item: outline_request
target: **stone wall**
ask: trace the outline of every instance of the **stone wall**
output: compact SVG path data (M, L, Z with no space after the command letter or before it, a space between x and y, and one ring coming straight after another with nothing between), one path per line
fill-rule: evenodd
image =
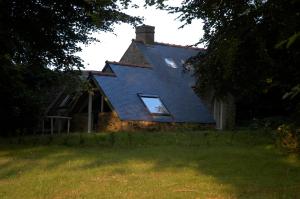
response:
M149 64L141 53L138 49L135 43L135 41L133 41L120 60L121 63L124 63L136 65L149 65Z
M213 129L215 125L211 124L207 124L189 123L164 123L160 122L138 121L121 121L115 112L110 112L112 113L99 113L99 120L97 128L96 126L96 131L108 131L112 132L123 131L137 131L141 130L152 131L161 131L178 130L182 129L183 130L192 130L209 129Z

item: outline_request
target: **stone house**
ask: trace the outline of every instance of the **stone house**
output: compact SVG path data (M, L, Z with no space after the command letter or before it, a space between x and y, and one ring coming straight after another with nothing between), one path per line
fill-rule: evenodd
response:
M119 62L106 62L105 67L100 71L89 71L88 79L94 88L94 92L86 93L73 100L72 109L68 111L70 117L72 117L71 124L71 129L78 130L108 130L116 131L121 130L126 130L132 128L152 128L158 126L165 128L171 126L184 125L207 126L214 126L219 129L227 127L230 122L233 110L233 100L229 98L225 100L215 100L212 94L206 96L198 95L194 92L195 79L193 76L193 67L184 63L187 59L201 52L205 52L204 49L161 43L155 41L155 27L144 25L136 28L136 39L134 39L124 54Z

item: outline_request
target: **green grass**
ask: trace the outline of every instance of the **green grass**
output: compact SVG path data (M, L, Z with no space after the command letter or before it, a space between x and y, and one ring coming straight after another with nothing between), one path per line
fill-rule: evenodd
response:
M300 198L300 161L298 156L294 154L287 154L274 147L271 133L267 135L259 132L211 132L166 132L162 133L152 132L105 134L74 134L69 136L63 135L52 137L47 136L4 139L0 139L0 198L24 199L29 198L212 198L216 199L225 198Z

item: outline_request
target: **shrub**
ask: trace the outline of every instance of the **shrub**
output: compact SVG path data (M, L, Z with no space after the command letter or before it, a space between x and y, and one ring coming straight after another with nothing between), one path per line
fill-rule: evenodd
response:
M246 126L248 126L252 129L261 129L266 131L270 130L274 130L278 128L281 125L286 123L290 123L291 121L290 119L283 116L271 116L273 117L255 118L251 121L246 122Z
M279 126L277 130L278 134L279 142L280 147L281 147L288 150L290 152L300 152L300 129L295 126L296 125L290 124L284 124L280 126Z

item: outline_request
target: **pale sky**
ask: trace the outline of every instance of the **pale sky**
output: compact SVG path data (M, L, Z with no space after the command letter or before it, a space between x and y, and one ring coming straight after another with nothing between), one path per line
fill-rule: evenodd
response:
M182 29L178 29L183 23L176 19L178 15L166 13L168 12L159 10L154 7L149 7L146 9L141 5L140 8L136 9L131 8L125 11L124 12L133 16L141 16L145 18L143 24L155 26L155 41L160 42L181 45L192 45L198 42L203 35L202 25L201 21L193 21L193 23L186 26ZM86 46L80 46L84 49L78 54L84 61L85 70L101 70L104 66L106 60L111 61L119 61L131 42L135 37L135 28L127 24L114 25L114 32L104 32L92 34L101 42L96 42ZM172 0L172 5L180 3L183 0ZM145 1L143 0L135 0L135 3L139 5ZM197 47L204 47L200 45Z

